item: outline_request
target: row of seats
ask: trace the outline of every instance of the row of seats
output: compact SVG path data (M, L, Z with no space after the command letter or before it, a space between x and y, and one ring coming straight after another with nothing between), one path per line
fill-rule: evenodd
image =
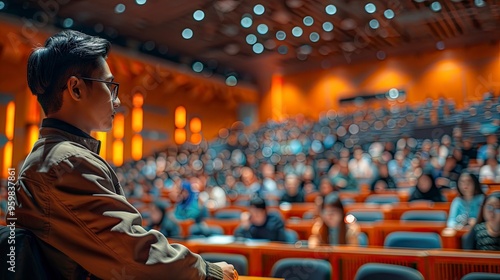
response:
M333 270L331 265L328 261L319 259L288 258L280 260L274 264L271 274L272 277L288 279L319 280L328 280L332 279ZM388 280L392 279L405 280L424 280L423 275L415 269L409 267L389 264L375 263L369 263L361 266L356 273L355 280ZM201 256L206 260L210 262L215 262L226 261L232 263L237 271L242 275L247 275L248 271L248 262L245 256L237 254L217 253L202 253ZM462 277L461 280L500 280L500 274L473 272Z

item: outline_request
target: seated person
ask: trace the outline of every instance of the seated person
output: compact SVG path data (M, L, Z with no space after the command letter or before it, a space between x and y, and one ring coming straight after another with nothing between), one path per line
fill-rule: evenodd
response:
M198 220L201 214L201 210L198 202L198 198L196 194L191 187L191 183L187 181L183 181L181 184L181 190L179 195L177 199L178 201L175 210L175 218L179 220L186 220L191 219Z
M329 174L331 180L333 185L337 187L341 190L345 190L354 191L358 190L358 183L356 179L352 175L349 170L348 165L347 159L340 159L339 162L330 169Z
M150 222L146 229L149 230L154 229L159 231L167 237L180 237L180 228L178 224L177 224L168 217L167 209L167 204L158 201L153 203L151 207L151 211Z
M460 229L466 226L474 226L475 222L484 199L484 195L477 177L473 174L464 172L458 179L458 187L457 189L459 196L454 199L451 204L447 223L447 227L451 228Z
M320 216L315 222L311 231L311 236L309 237L308 246L312 248L318 245L336 245L341 244L358 245L358 236L360 231L359 226L355 223L346 223L344 218L345 216L345 212L338 192L334 192L326 196L322 202Z
M479 178L481 182L489 181L490 182L500 182L500 165L497 160L495 156L490 156L486 161L486 162L480 169L479 174Z
M298 176L294 174L288 174L285 179L285 192L281 198L280 203L284 202L293 203L298 203L305 202L305 199L304 194L300 188L300 182Z
M419 178L416 185L414 190L409 199L409 202L419 200L426 200L436 202L445 202L445 199L441 193L441 190L436 186L433 176L427 173L423 173Z
M394 180L389 174L388 168L387 164L383 163L379 163L378 166L379 173L375 180L372 182L371 187L371 191L377 193L375 192L379 192L390 189L393 190L397 189L397 186Z
M463 245L463 249L478 250L491 250L500 251L500 192L494 192L486 198L478 216L477 223L467 235Z
M254 196L250 202L249 212L242 213L241 219L241 223L235 231L234 236L238 238L239 237L255 239L266 239L272 241L285 241L285 232L284 223L279 215L272 213L268 213L265 200L259 196Z

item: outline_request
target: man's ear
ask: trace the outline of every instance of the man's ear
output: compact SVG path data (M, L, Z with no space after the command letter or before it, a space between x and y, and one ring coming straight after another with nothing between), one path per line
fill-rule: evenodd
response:
M70 96L73 100L78 101L81 99L82 89L83 91L84 84L81 80L74 76L71 76L67 81L67 85L66 85Z

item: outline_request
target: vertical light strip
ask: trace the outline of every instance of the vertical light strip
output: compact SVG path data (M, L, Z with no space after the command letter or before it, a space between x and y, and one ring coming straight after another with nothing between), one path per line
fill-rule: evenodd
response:
M95 134L95 138L101 142L100 152L100 156L104 159L106 160L107 156L107 136L108 136L106 132L96 132Z
M8 169L12 167L13 146L13 145L12 141L8 141L5 145L3 149L3 154L4 156L3 161L2 178L7 178L8 176Z
M123 163L123 154L124 150L123 147L124 127L124 115L121 113L115 115L113 127L113 136L115 139L113 142L113 152L112 159L115 166L121 166Z
M8 140L13 140L14 133L15 117L15 103L12 101L8 103L6 113L6 121L5 134Z

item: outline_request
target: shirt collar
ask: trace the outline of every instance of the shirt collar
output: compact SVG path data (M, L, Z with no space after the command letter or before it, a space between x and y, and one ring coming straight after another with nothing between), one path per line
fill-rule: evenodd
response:
M94 152L99 154L100 150L100 146L101 142L82 130L64 121L58 119L52 118L43 119L41 127L44 128L52 128L56 129L61 130L72 136L71 139L72 140L83 145Z

